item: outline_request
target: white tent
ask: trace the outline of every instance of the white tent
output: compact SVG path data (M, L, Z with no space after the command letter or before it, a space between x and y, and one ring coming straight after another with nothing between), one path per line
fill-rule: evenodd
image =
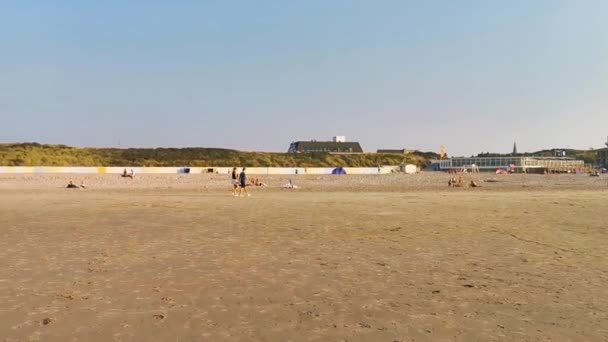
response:
M412 164L406 164L404 168L404 172L407 174L413 174L417 173L417 166Z

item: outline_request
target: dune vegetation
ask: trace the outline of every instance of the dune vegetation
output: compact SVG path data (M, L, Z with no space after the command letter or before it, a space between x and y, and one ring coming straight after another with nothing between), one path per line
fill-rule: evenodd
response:
M61 145L47 145L35 143L20 143L18 144L0 144L0 166L158 166L186 166L197 167L214 166L218 167L235 166L264 167L375 167L385 165L399 165L403 163L409 163L421 166L426 166L431 158L435 158L437 154L431 153L414 152L406 155L398 154L341 154L319 153L296 154L257 152L245 152L227 149L207 148L84 148Z

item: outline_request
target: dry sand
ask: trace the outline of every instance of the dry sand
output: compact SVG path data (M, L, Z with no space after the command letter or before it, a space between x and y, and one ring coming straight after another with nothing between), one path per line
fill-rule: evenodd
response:
M0 175L0 335L3 340L82 341L233 341L238 340L287 341L315 340L382 341L608 341L608 260L605 255L608 242L606 212L608 205L608 177L595 178L582 175L475 175L482 189L447 189L447 174L373 176L293 176L301 191L279 190L289 177L261 177L271 186L253 189L252 198L232 198L226 175L137 176L133 181L110 175L89 176L45 175ZM86 182L90 189L70 190L62 188L69 180Z

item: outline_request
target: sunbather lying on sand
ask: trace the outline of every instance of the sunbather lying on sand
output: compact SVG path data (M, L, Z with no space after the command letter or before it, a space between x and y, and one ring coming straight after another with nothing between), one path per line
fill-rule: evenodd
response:
M70 181L66 187L66 188L71 189L76 189L80 188L80 187L76 185L71 181Z
M266 184L262 182L257 178L255 179L250 179L248 186L266 186Z

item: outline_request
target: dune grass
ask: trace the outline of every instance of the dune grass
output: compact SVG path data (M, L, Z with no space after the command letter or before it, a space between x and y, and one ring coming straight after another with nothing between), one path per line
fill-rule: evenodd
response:
M429 163L429 159L434 157L433 153L414 152L406 155L392 154L338 154L320 153L298 154L258 152L243 152L229 149L205 148L130 148L123 149L115 148L83 148L60 145L46 145L35 143L21 143L17 144L0 144L0 166L158 166L188 166L197 167L211 166L224 167L238 165L257 167L374 167L385 165L398 165L404 163L409 163L424 166Z

